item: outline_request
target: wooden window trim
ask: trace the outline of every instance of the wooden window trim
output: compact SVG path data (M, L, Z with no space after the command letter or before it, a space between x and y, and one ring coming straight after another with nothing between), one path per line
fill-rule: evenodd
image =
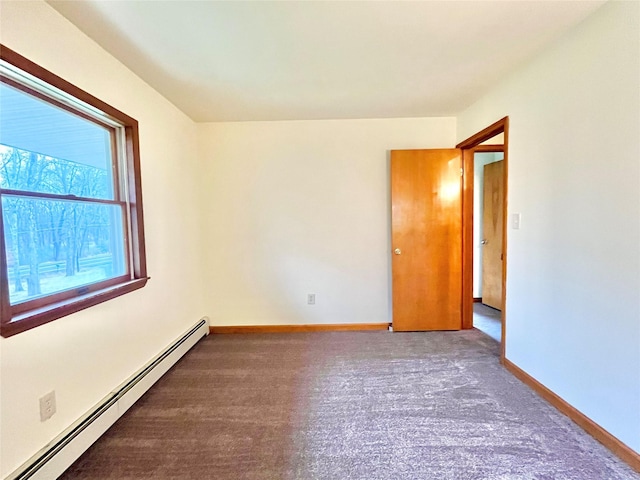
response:
M66 301L50 304L38 310L32 310L24 314L16 315L7 322L3 322L2 327L2 337L8 337L31 329L69 315L80 311L142 288L146 285L148 278L137 279L129 280L125 283L121 283L113 287L102 290L76 298L70 301Z
M149 279L147 275L141 186L138 122L133 118L31 61L3 45L0 45L0 59L60 90L80 101L97 109L123 125L124 137L125 160L127 164L128 212L123 216L125 222L128 214L129 221L124 230L130 229L130 240L124 244L127 251L127 261L131 260L130 271L127 275L61 292L11 306L9 299L8 274L3 219L0 214L0 334L4 337L9 337L134 291L144 287ZM119 172L115 172L114 200L87 199L71 196L42 193L2 190L2 193L64 200L83 201L122 205L120 191ZM76 115L83 116L82 112L76 111L63 104L46 97L46 101L71 111Z
M94 292L100 291L132 280L129 275L121 275L121 276L109 278L105 280L85 285L78 286L68 289L45 295L12 305L11 310L13 318L28 314L33 311L44 309L51 304L59 304L67 302L71 302L76 298Z

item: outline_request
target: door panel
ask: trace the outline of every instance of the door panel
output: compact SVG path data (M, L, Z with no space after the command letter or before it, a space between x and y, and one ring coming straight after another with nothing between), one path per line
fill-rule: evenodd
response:
M392 280L393 330L398 331L455 330L461 329L462 272L461 267L462 241L461 175L461 151L457 149L432 150L397 150L391 152L392 251Z
M482 263L482 303L497 309L502 309L502 287L503 229L503 209L504 161L499 161L484 166L483 207L483 236Z

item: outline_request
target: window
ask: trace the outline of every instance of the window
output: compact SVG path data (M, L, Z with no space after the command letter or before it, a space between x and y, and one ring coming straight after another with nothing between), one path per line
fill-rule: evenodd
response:
M137 121L67 82L7 48L0 45L0 327L2 335L7 337L143 287L147 281L145 261Z

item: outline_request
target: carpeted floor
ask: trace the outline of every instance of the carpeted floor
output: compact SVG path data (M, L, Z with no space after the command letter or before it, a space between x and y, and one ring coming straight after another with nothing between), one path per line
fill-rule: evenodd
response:
M498 342L501 341L502 330L501 311L477 302L473 304L473 326L484 333L488 335Z
M498 362L498 343L476 330L457 332L408 333L352 332L233 335L219 335L206 337L151 389L129 412L69 469L62 479L97 479L336 480L413 480L518 479L555 480L576 479L595 480L640 479L632 470L502 368Z

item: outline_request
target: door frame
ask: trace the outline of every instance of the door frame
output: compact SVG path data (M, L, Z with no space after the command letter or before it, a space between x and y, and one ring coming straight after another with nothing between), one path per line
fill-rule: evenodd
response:
M508 186L508 149L509 117L506 116L461 142L455 146L462 150L463 175L462 210L462 236L462 329L473 329L473 231L474 175L474 152L504 151L503 201L503 253L502 276L502 300L501 345L500 362L504 364L506 347L506 288L507 266L507 225L508 213L507 208ZM505 135L501 150L496 150L500 145L479 145L501 133Z

